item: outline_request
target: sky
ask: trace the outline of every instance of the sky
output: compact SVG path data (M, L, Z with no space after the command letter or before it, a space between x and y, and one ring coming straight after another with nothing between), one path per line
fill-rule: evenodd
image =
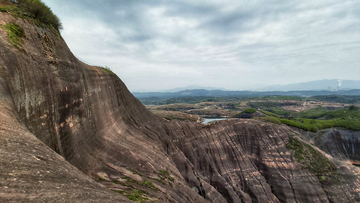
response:
M96 0L43 0L59 18L63 25L62 35L73 53L81 60L91 65L107 66L123 80L130 91L157 91L192 85L221 88L229 90L244 90L278 84L287 84L326 79L360 80L360 0L294 0L290 1L276 0L256 0L252 1L232 0Z

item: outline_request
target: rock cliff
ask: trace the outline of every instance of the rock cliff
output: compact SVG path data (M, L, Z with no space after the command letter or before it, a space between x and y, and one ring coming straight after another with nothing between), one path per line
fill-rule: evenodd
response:
M13 18L10 14L0 12L0 105L1 111L0 124L0 201L25 202L33 201L38 202L124 202L132 200L153 202L353 202L360 201L360 170L345 160L333 155L333 150L326 150L327 154L301 139L302 133L285 126L254 120L231 119L204 125L177 121L165 121L150 113L127 89L120 79L114 74L97 67L86 65L75 58L58 32L36 26L28 20ZM13 46L8 39L8 33L3 25L15 23L25 30L20 48Z
M336 157L341 160L348 161L355 165L360 165L360 132L345 130L336 129L326 130L326 132L320 136L315 136L314 141L315 145L317 146L325 152L329 154L334 157Z

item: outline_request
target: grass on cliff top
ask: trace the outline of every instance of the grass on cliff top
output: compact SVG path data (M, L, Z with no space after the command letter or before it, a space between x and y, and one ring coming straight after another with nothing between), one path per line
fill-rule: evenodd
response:
M241 116L241 114L245 113L249 114L253 114L258 110L255 108L248 108L243 111L239 113L234 115L233 118L237 118L237 117Z
M246 109L242 112L247 113L251 114L256 112L258 110L255 108L248 108Z
M62 25L58 17L53 13L51 9L47 6L40 0L17 0L16 2L8 0L0 0L0 12L7 12L16 18L20 18L32 20L36 25L50 28L54 28L58 31L62 29Z
M4 26L8 33L8 37L10 41L11 44L17 48L21 48L23 42L22 38L26 35L24 35L24 30L17 24L13 23L9 23Z
M316 176L317 176L320 182L332 182L340 180L340 176L334 164L327 159L326 157L306 143L301 142L295 138L289 137L289 141L286 145L287 149L294 151L294 157L302 167L303 169L307 169Z
M109 73L113 73L113 72L109 67L105 66L106 67L101 67L105 72Z

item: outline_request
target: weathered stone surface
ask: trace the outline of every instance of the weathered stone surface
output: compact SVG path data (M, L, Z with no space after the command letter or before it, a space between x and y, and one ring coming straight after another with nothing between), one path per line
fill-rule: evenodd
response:
M327 131L327 132L320 135L316 136L314 143L321 149L334 157L338 158L342 160L348 160L354 164L360 165L360 132L349 131L349 130L332 129Z
M130 93L120 79L116 75L82 63L74 57L58 33L34 26L26 20L15 19L5 13L0 13L0 22L7 23L14 21L24 29L26 35L22 50L16 49L8 42L5 31L0 28L0 106L1 110L0 127L0 188L0 201L46 201L63 202L67 201L122 202L128 199L113 191L129 191L133 188L145 191L149 200L157 202L343 202L360 201L359 169L350 164L325 154L337 167L341 181L325 182L302 165L294 157L294 152L285 147L290 138L303 142L291 128L255 120L232 119L204 125L177 121L168 122L153 115ZM153 186L142 182L150 181Z
M115 194L87 176L70 164L62 157L56 153L33 135L20 119L12 98L8 91L8 86L3 78L4 77L0 77L0 202L128 202L127 198ZM3 69L0 69L0 76L4 75Z
M359 172L357 168L334 159L333 161L338 168L338 173L342 174L341 181L321 182L319 178L298 163L286 146L290 136L295 138L299 135L286 126L281 126L254 120L245 120L233 119L213 123L203 126L195 134L192 124L184 125L176 132L169 133L176 136L173 139L175 143L193 165L192 169L198 178L210 184L230 202L239 202L239 198L247 202L347 202L351 200L359 201ZM201 184L194 178L189 177L189 186L201 188ZM179 171L187 171L179 166ZM187 180L187 173L182 174Z
M154 185L158 185L158 190L137 185L132 186L145 191L155 198L157 202L165 201L186 202L208 202L187 185L166 151L173 147L163 128L161 120L150 112L135 98L131 94L119 78L115 75L104 71L99 67L92 67L82 63L74 57L58 33L34 26L26 20L14 18L5 13L0 13L0 17L3 23L15 22L23 28L26 36L21 51L15 48L8 42L5 30L0 29L0 77L3 82L4 92L0 97L9 98L9 105L4 104L3 108L11 110L19 122L27 131L23 133L18 133L22 146L27 144L26 134L32 134L38 138L37 142L46 144L54 154L58 153L79 170L97 180L102 177L96 174L106 174L112 181L100 181L108 187L116 190L121 187L113 182L124 176L132 178L124 168L135 170L146 177L157 177L160 170L168 171L173 177L174 181L165 180L165 185L148 178ZM8 162L12 157L4 154L0 162ZM32 173L36 173L35 169L39 166L33 163L29 169ZM13 167L5 167L3 173L11 173ZM108 190L116 198L123 199L121 195ZM2 135L3 142L9 142ZM105 200L106 195L98 195ZM44 184L43 191L48 190ZM16 126L10 122L8 126ZM105 190L101 186L99 192ZM57 174L57 170L50 173ZM59 163L53 167L63 164ZM57 181L55 176L53 182ZM183 155L182 159L187 160ZM46 196L45 192L41 193Z

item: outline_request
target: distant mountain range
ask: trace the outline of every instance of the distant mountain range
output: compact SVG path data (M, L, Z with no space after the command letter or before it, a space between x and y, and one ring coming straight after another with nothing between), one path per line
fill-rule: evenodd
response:
M210 97L227 97L231 96L235 97L242 96L257 96L280 95L303 96L330 95L359 95L360 84L360 80L343 80L339 81L335 79L330 80L321 80L299 83L284 85L274 85L265 87L261 87L258 85L243 91L228 91L223 88L210 87L196 86L190 86L177 88L155 92L133 92L133 95L138 98L160 97L164 98L181 97L207 96Z
M249 90L258 91L289 91L320 90L330 90L328 91L341 90L360 89L360 80L341 80L339 81L335 79L331 79L333 80L320 80L307 82L299 83L284 85L275 85L259 88L249 88Z
M316 90L308 91L266 91L262 92L252 91L233 91L211 90L197 89L195 90L185 90L177 92L134 92L133 95L139 99L144 98L150 98L154 97L161 98L166 98L189 97L252 97L271 96L276 95L293 96L308 97L312 96L329 95L360 95L360 89L334 91L322 90L314 91Z
M213 90L221 90L225 91L227 90L223 88L209 87L201 86L193 85L189 85L191 86L181 87L171 89L158 91L159 92L177 92L185 90L193 90L197 89L210 90L208 91Z

